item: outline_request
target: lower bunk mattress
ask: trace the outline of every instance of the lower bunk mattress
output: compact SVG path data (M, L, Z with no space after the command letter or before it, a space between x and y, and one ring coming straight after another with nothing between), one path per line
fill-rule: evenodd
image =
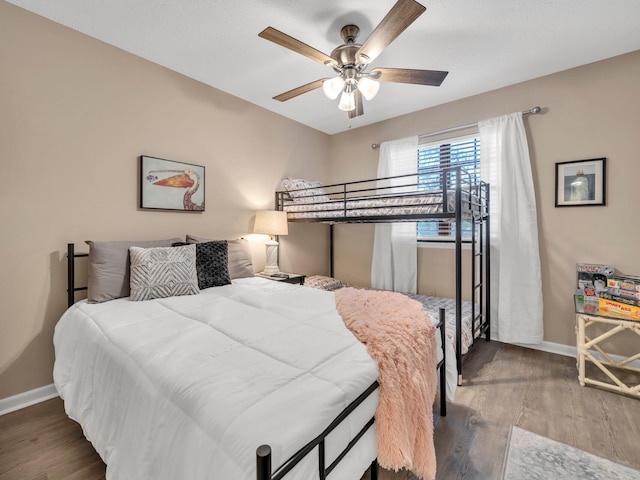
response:
M456 310L455 299L448 298L409 294L407 296L421 303L434 323L438 322L440 308L445 308L445 334L447 341L444 347L446 354L446 374L447 382L446 389L447 399L454 401L458 375L455 350L456 340ZM472 302L462 301L461 317L462 329L461 333L462 347L462 355L466 354L473 344L472 319ZM305 278L305 286L328 291L332 291L350 286L346 283L334 278L320 275L316 275ZM439 331L436 335L438 346L438 361L441 361L442 349Z
M445 308L445 313L446 335L450 342L455 346L456 323L456 303L455 299L449 298L418 295L407 295L420 302L432 318L437 316L440 308ZM461 352L464 356L473 344L472 317L472 302L466 301L462 301L461 310L461 320L462 328L461 335L462 345ZM476 306L477 310L480 307Z

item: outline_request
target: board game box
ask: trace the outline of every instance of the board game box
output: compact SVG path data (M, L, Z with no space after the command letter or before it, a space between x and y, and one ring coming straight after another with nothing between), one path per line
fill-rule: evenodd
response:
M615 269L613 266L597 264L578 263L576 268L577 270L577 288L587 296L597 296L599 292L606 292L607 290L609 278L613 276Z

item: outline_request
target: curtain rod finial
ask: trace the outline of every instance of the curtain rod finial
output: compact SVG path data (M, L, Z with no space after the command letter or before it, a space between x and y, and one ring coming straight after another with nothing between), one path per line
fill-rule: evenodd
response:
M375 149L379 148L380 145L376 143L373 143L371 146L371 148L375 150Z

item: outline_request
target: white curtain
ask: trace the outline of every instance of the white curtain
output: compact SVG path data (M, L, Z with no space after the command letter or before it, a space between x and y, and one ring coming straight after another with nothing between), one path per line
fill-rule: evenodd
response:
M375 230L371 277L371 283L373 288L409 293L416 293L417 285L417 235L415 222L392 223L376 224ZM418 136L382 143L380 147L378 170L378 178L412 174L417 174L417 162ZM399 185L417 182L416 177L404 177L406 178L378 182L378 188L389 186L394 188L379 191L379 193L386 192L400 193L407 189Z
M521 112L479 122L481 149L481 178L490 183L491 301L491 315L492 337L500 341L511 343L535 344L543 341L543 310L536 207L528 145Z

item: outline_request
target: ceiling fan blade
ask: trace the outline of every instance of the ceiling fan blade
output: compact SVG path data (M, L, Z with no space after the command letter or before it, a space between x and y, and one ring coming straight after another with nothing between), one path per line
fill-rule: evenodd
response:
M373 31L359 49L355 57L358 62L367 64L374 60L383 50L424 12L426 8L414 0L398 0L397 2ZM364 60L360 56L365 56Z
M273 97L273 99L283 102L295 97L313 90L322 87L324 81L329 78L323 78L309 83L296 88Z
M275 43L311 59L324 65L328 63L336 63L331 57L308 45L290 36L271 27L267 27L263 31L259 33L259 37L260 37Z
M353 93L354 93L354 97L355 107L353 110L348 111L348 118L354 118L360 116L364 114L363 106L362 95L360 91L356 89Z
M380 77L376 80L383 82L390 82L414 84L436 86L440 86L448 74L447 71L424 70L389 68L375 68L370 72L375 79L375 73L380 72Z

